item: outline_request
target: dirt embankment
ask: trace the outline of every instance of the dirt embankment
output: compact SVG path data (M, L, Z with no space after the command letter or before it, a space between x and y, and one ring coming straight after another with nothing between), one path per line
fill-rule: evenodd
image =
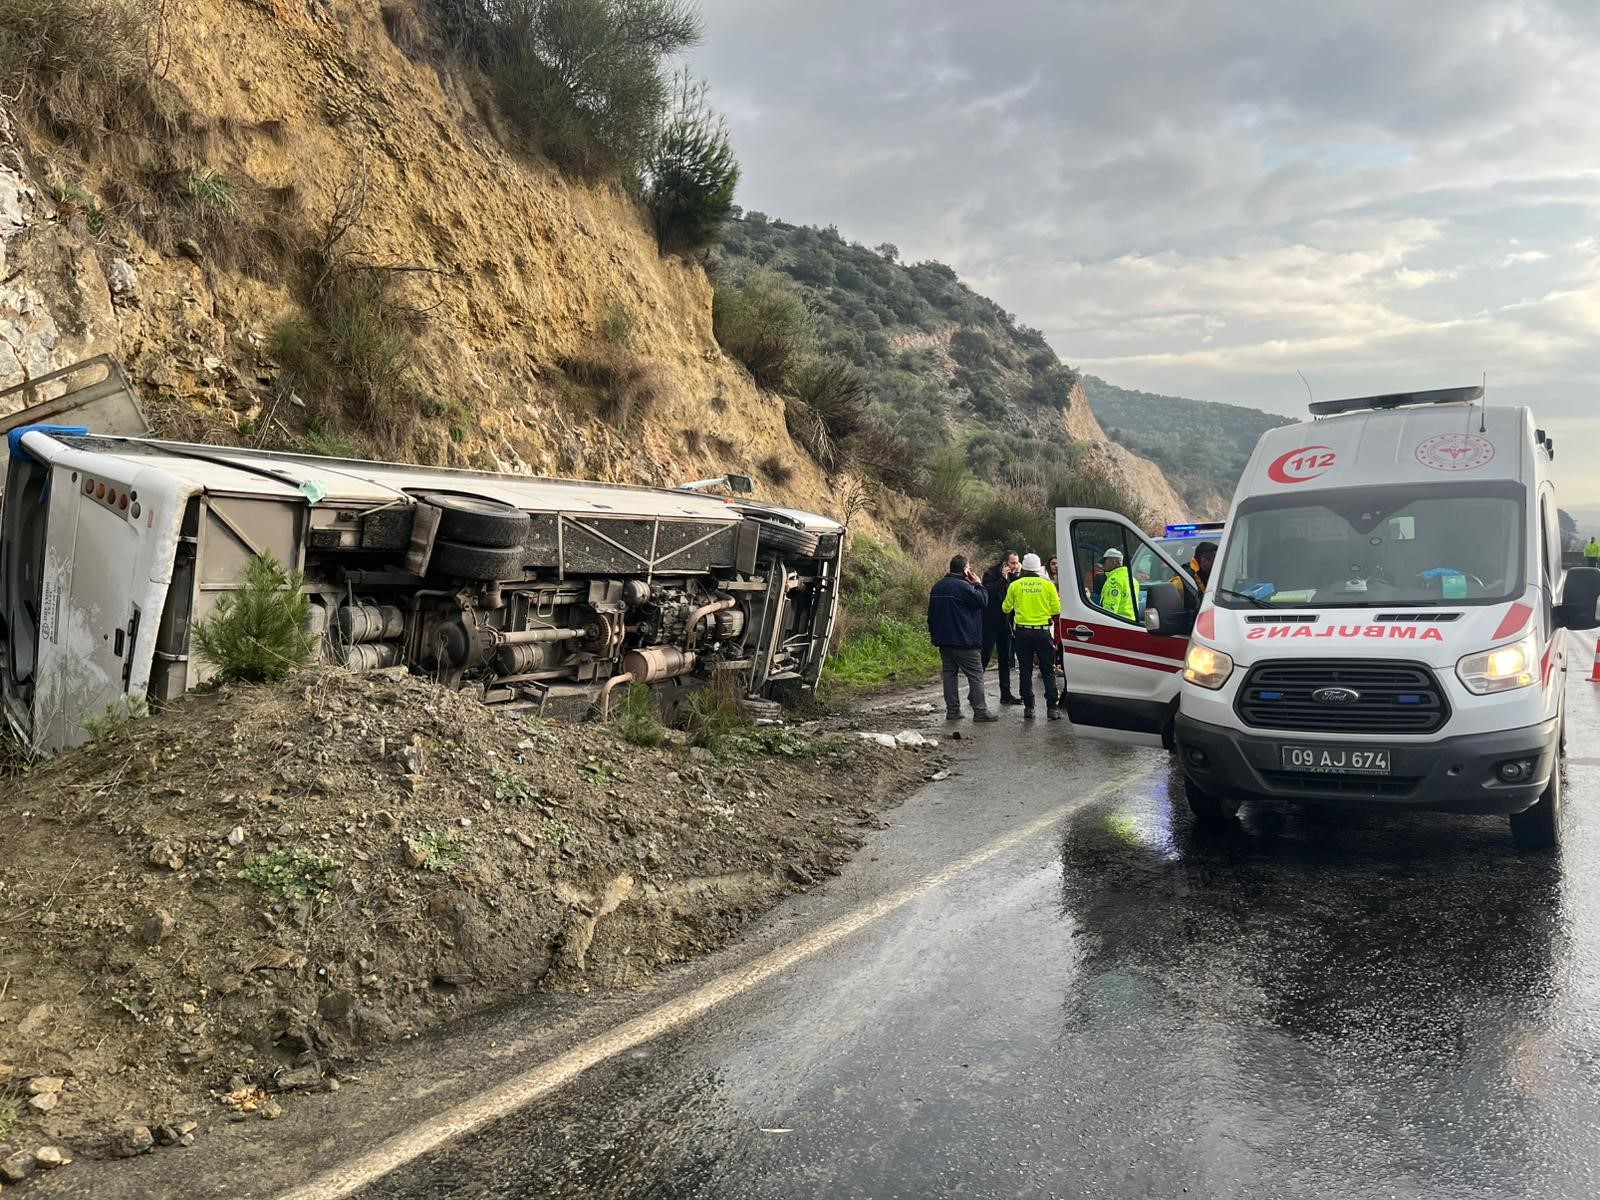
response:
M67 1154L138 1153L238 1120L275 1117L289 1091L336 1086L340 1068L385 1042L535 990L631 985L657 967L718 945L782 894L831 872L859 842L878 805L896 801L939 765L937 752L890 749L855 738L768 726L733 734L711 750L674 741L640 749L599 725L562 726L500 713L421 681L327 673L273 688L224 690L186 698L160 716L128 723L8 784L0 805L7 850L0 867L0 1179L15 1152L21 1168L40 1146L65 1146Z

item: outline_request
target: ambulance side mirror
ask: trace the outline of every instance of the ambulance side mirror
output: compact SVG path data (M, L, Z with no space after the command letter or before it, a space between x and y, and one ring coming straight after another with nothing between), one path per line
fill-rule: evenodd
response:
M1152 583L1145 587L1144 623L1147 630L1157 636L1188 637L1193 630L1198 604L1191 608L1183 588L1171 582Z
M1584 631L1600 628L1600 568L1578 567L1567 571L1561 593L1561 601L1555 609L1555 622L1557 626L1577 631Z

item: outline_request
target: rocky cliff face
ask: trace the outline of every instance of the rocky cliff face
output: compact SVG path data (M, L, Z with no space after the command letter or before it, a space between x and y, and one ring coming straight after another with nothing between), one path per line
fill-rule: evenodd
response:
M635 203L616 188L580 185L501 150L486 114L453 76L422 58L408 13L367 0L302 5L282 0L191 0L169 27L167 82L181 114L178 166L226 179L236 208L227 254L165 225L151 198L127 185L139 152L78 160L7 118L0 153L0 237L9 281L0 290L0 385L100 351L116 353L155 402L152 415L163 433L276 445L297 445L306 425L300 398L280 393L278 367L265 353L274 327L301 307L303 280L287 247L314 243L358 191L363 203L347 244L365 262L390 270L417 334L413 373L429 404L410 432L410 457L443 464L665 483L733 470L757 474L763 494L812 508L837 509L835 487L787 437L781 399L763 392L719 350L711 332L711 287L699 265L660 255ZM554 365L593 351L607 318L621 312L631 326L627 354L651 379L649 407L624 424L601 418L593 401Z
M1182 499L1173 488L1160 467L1110 440L1102 429L1090 408L1083 385L1081 381L1074 384L1069 405L1061 416L1069 435L1087 450L1087 460L1094 467L1122 483L1143 502L1148 517L1155 526L1195 518L1207 518L1210 513L1193 513L1189 504Z

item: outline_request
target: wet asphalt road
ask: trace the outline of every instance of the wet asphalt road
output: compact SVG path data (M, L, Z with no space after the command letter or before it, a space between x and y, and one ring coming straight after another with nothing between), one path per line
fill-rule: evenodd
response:
M1600 1194L1600 711L1592 684L1574 681L1571 692L1567 844L1557 857L1524 856L1512 848L1504 820L1340 811L1246 809L1240 831L1218 837L1193 828L1163 754L1083 743L1062 725L1026 728L1015 718L979 733L980 758L906 805L844 875L762 921L748 941L774 946L1112 778L1126 783L1070 810L1045 832L914 900L833 948L632 1054L597 1067L560 1092L365 1189L362 1200L567 1197L603 1200L998 1197L1592 1197Z

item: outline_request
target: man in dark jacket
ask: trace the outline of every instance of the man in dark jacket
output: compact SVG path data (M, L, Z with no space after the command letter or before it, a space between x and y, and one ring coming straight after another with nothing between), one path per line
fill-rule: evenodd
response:
M998 671L1002 705L1016 705L1022 702L1013 695L1011 682L1014 651L1010 618L1001 610L1009 586L1020 574L1020 560L1016 552L1006 554L983 575L982 583L989 598L984 615L981 663L986 671L992 654L998 650Z
M974 721L994 721L999 719L987 709L980 652L983 634L983 615L988 602L988 594L964 556L958 555L950 560L949 573L932 587L928 609L928 623L931 641L940 651L947 720L959 720L961 716L959 681L964 674L968 681L968 699Z

